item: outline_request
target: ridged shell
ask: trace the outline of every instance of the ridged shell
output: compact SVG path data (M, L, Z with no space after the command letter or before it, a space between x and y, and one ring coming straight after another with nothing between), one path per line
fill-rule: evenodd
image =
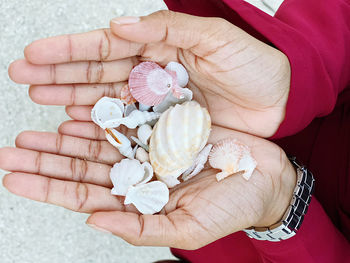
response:
M189 78L189 76L184 66L179 63L175 62L171 61L173 62L169 62L165 68L166 70L175 71L176 73L177 80L178 84L180 87L184 87L188 84Z
M127 192L126 197L124 203L125 205L133 203L137 209L143 214L153 214L158 212L166 205L169 200L169 190L165 184L159 181L155 181L148 183L134 186L130 186Z
M120 99L118 99L107 97L103 97L95 104L91 112L91 119L98 125L102 128L105 129L105 124L109 122L114 119L118 119L123 117L124 109L124 105Z
M132 159L134 160L128 159L124 159L120 162L115 164L111 169L110 173L110 177L114 187L111 191L112 194L117 195L125 196L127 193L129 187L134 185L141 184L148 182L153 176L153 170L150 164L146 162L147 163L141 164L138 160Z
M150 152L150 160L158 179L166 182L169 187L172 187L179 182L175 179L191 166L195 160L198 154L206 144L210 133L211 123L210 116L207 110L194 101L190 101L170 108L162 114L159 120L153 129L152 135L150 141L149 154Z
M209 163L212 167L217 169L221 169L223 171L216 175L217 180L219 181L223 179L232 174L239 172L243 172L243 176L247 181L253 172L257 164L251 155L250 148L237 140L232 138L227 138L222 140L215 144L211 151L209 155Z
M167 72L156 63L152 62L144 62L134 67L129 76L129 89L133 97L139 102L148 106L153 106L161 103L166 96L169 92L176 88L177 84L177 80L172 75Z

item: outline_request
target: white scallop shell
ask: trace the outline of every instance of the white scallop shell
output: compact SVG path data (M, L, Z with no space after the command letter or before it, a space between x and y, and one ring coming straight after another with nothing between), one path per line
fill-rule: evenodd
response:
M107 97L103 97L95 104L91 112L91 117L92 121L104 129L106 128L105 124L114 119L118 119L122 118L124 111L124 106L123 102L119 99L111 98Z
M147 151L141 147L137 149L136 153L135 158L141 162L141 163L145 162L149 162L149 155Z
M111 194L125 196L127 193L129 187L138 184L142 184L148 182L153 176L153 170L150 164L148 163L141 164L138 160L132 159L134 160L128 159L124 159L120 162L115 164L111 169L110 173L110 177L114 187L111 191Z
M211 151L209 155L209 164L214 168L220 169L223 171L216 175L217 180L219 181L223 179L232 174L239 172L243 172L243 176L247 181L252 174L257 164L251 155L250 148L242 143L235 139L227 138L222 140L215 144Z
M126 194L126 197L124 203L125 205L129 204L133 204L142 214L153 214L158 212L166 205L169 200L169 190L165 184L159 181L155 181L148 183L134 186L130 186Z
M168 93L168 94L165 98L160 104L153 107L153 111L162 113L170 107L175 105L176 104L181 104L187 101L191 101L193 97L193 94L191 90L187 88L183 88L182 90L183 98L179 99L174 96L173 95L172 93Z
M184 66L179 63L175 62L171 61L173 62L169 62L165 68L166 70L175 71L176 73L177 80L178 84L180 87L184 87L188 84L189 78L189 76Z
M192 165L198 154L206 144L210 133L211 122L209 113L206 109L201 107L198 103L194 101L186 102L181 105L178 104L170 108L162 114L159 120L153 129L149 146L150 160L158 179L167 183L168 187L174 187L178 182L177 177L180 175Z

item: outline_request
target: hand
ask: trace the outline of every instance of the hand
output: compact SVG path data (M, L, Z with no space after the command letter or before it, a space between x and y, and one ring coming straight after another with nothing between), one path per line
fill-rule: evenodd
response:
M15 194L31 199L61 206L78 212L91 213L87 223L121 237L131 244L140 245L165 246L187 249L196 249L227 235L251 226L269 226L279 221L289 204L296 181L296 172L281 149L273 143L257 137L214 126L209 140L212 144L223 138L234 137L249 146L258 165L248 182L239 173L217 182L215 176L217 170L207 169L195 177L171 190L169 202L158 215L140 215L132 205L123 206L123 198L110 195L112 185L108 175L111 166L122 158L115 148L105 141L103 131L93 124L71 121L61 129L62 135L44 132L23 132L16 139L17 148L0 148L0 168L13 172L4 177L3 184L7 189ZM66 135L73 134L79 137Z
M87 33L54 37L33 42L25 50L26 60L15 61L9 68L10 77L16 82L32 84L30 95L34 101L43 104L76 105L93 105L102 95L117 96L122 81L126 81L133 66L145 60L152 60L164 65L171 61L177 61L183 64L189 72L190 78L189 87L194 93L194 99L207 107L215 125L238 130L263 137L268 137L274 134L283 120L289 92L290 78L290 67L287 57L279 51L259 41L225 20L218 18L204 18L166 11L161 11L142 18L140 22L133 23L134 18L120 18L111 22L111 30L103 29ZM77 107L68 107L66 112L76 111ZM88 111L92 108L79 108Z

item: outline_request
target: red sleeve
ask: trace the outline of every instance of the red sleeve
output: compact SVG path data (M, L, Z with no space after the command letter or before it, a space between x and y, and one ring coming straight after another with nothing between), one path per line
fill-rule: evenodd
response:
M338 93L349 85L350 73L350 0L328 0L324 1L314 0L284 0L274 17L267 14L248 3L242 0L209 0L205 1L193 0L165 0L171 10L204 16L219 16L240 27L258 39L273 45L284 53L288 57L291 67L291 85L285 118L273 138L279 138L294 134L306 127L315 117L325 116L331 112L336 102Z
M271 262L278 263L282 262L287 263L295 263L293 262L307 263L318 262L316 263L341 262L350 262L350 245L343 235L336 229L317 200L314 197L309 207L308 213L305 215L303 223L297 234L293 237L287 240L279 242L260 241L252 239L251 240L256 249L260 252L263 262Z
M257 30L288 57L291 67L291 86L287 106L285 118L273 138L283 137L294 134L306 127L315 117L325 116L331 112L336 102L338 94L349 84L350 74L350 4L348 0L329 0L325 1L311 0L306 1L298 0L285 0L280 7L274 17L269 16L248 3L240 0L223 0L227 5L240 14L243 19Z

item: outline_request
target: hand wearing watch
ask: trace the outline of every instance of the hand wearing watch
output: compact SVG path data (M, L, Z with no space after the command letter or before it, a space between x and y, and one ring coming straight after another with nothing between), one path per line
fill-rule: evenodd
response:
M296 169L297 173L297 183L293 193L293 197L287 210L283 216L281 221L275 224L268 227L252 227L242 230L250 237L258 240L271 241L279 241L288 239L294 236L300 228L309 205L311 201L311 197L314 191L314 184L315 180L311 172L307 170L305 166L298 164L298 163L295 157L288 158Z

